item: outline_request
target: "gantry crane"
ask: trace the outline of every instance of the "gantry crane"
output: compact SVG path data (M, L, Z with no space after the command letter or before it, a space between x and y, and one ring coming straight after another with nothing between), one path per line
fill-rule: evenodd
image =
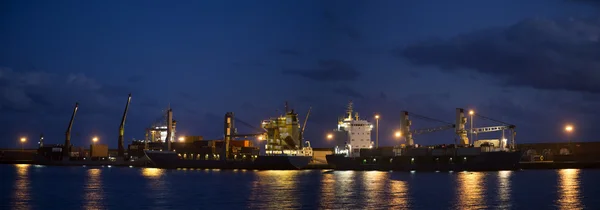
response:
M478 114L473 112L472 115L498 123L503 124L498 126L483 127L466 129L464 128L466 124L466 117L462 126L463 133L465 133L465 138L468 129L468 133L476 134L480 133L495 132L502 131L502 138L500 142L500 146L501 148L505 148L506 146L504 142L505 138L505 130L509 130L510 134L510 149L514 151L515 141L516 132L515 130L516 126L515 125L504 122L487 117ZM464 110L460 108L459 108L462 112ZM467 138L467 142L468 144L468 140Z
M413 121L409 120L408 114L409 115L407 111L402 111L401 120L401 134L402 136L403 134L406 139L406 144L411 147L414 146L414 139L411 137L414 135L429 133L446 130L450 129L455 128L455 124L453 124L439 120L411 113L411 117L412 116L423 119L440 122L441 122L447 125L445 125L436 127L421 129L414 130L410 131L410 125L411 127Z

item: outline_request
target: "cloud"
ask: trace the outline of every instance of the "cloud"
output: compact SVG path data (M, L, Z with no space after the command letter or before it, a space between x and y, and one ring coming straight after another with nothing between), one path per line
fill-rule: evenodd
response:
M333 88L334 93L338 94L352 98L356 98L361 99L365 97L362 94L351 88L347 87L343 86L345 87L341 87Z
M460 35L448 40L432 40L395 50L393 54L405 58L410 62L417 65L428 65L440 67L442 70L452 72L463 70L474 71L496 77L506 86L532 87L538 89L579 91L583 92L600 93L600 59L600 18L553 20L537 18L524 20L507 28L493 28Z
M361 74L353 67L349 64L338 60L319 60L318 63L318 68L309 70L285 69L281 72L286 75L294 75L299 76L313 80L322 82L343 81L353 81L357 79Z
M87 109L102 110L109 108L113 108L115 103L110 98L114 96L121 95L128 93L123 87L104 85L99 84L97 81L82 74L77 74L61 75L42 72L17 72L7 68L0 68L0 112L36 112L49 114L59 112L69 108L73 103L78 102Z

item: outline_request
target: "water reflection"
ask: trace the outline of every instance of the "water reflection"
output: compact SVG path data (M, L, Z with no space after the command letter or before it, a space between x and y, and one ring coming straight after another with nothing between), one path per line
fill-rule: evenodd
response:
M101 177L101 169L88 169L87 172L87 179L86 184L84 190L85 195L84 196L84 209L100 209L104 208L104 195L102 182Z
M150 168L141 168L141 174L146 180L147 185L146 186L146 190L144 190L144 194L146 198L149 202L152 210L154 208L159 209L163 206L169 205L169 201L168 197L171 196L170 187L168 187L168 184L165 179L165 175L166 169Z
M17 175L13 189L14 191L12 205L17 209L30 209L29 203L31 199L30 194L30 189L29 172L30 164L16 164L16 169Z
M142 176L146 177L144 178L156 179L160 178L164 173L165 170L164 169L152 168L144 168L140 171L142 171Z
M394 208L395 209L405 209L409 208L408 197L409 197L407 185L405 181L395 180L391 180L390 187L391 199L390 206Z
M559 171L559 186L558 199L557 203L560 209L583 209L583 205L581 203L579 174L580 170L578 169L563 169Z
M322 174L321 183L321 192L319 198L320 196L321 202L320 200L321 207L328 209L332 208L332 206L331 206L334 202L336 197L335 182L336 182L334 178L335 175L332 173L325 173L327 174Z
M299 208L302 206L299 201L300 194L299 189L299 175L303 171L261 171L256 173L257 177L252 184L249 202L249 208L254 209L294 209Z
M483 194L484 194L486 189L483 183L485 174L481 172L462 172L458 174L458 191L457 193L458 203L456 207L462 209L485 209L486 207Z
M498 207L503 209L507 209L511 207L510 196L511 192L510 177L512 175L512 171L499 171L498 174L498 189L499 205Z
M381 201L384 197L384 192L383 187L385 183L389 180L388 176L389 174L388 172L374 171L370 171L363 173L363 184L366 189L365 194L366 194L365 201L367 204L366 208L371 209L376 208L381 205Z

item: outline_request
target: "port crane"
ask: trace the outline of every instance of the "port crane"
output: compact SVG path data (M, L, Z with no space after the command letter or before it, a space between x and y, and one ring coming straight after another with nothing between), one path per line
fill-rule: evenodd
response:
M505 131L508 130L510 134L510 149L514 151L515 142L516 130L515 132L516 127L515 125L498 120L493 119L489 117L486 117L476 113L472 112L471 115L479 117L488 120L498 123L502 124L503 125L495 126L484 127L474 128L468 129L468 132L473 134L484 133L493 132L497 132L502 131L502 138L500 142L500 147L503 148L506 146L504 142L505 138ZM467 131L467 128L463 130Z
M119 157L123 157L125 156L124 153L124 129L126 117L128 112L128 108L130 104L131 100L131 92L128 96L127 102L125 108L120 125L119 129L118 144L118 155Z
M75 117L76 113L78 109L78 104L76 101L73 111L66 133L65 144L63 150L63 156L68 157L70 156L71 140L71 132Z
M408 117L409 115L407 111L401 111L401 135L405 135L407 145L411 147L414 146L414 142L413 135L417 135L422 134L436 132L451 129L456 127L455 124L450 123L443 121L431 118L416 114L412 113L411 112L411 116L422 119L439 122L443 123L446 125L436 127L413 130L410 130L410 126L412 125L412 121Z
M307 113L306 117L303 123L303 125L300 133L300 137L301 141L304 141L304 133L307 123L307 121L310 115L310 113L312 109L312 107L309 107L309 109ZM310 147L310 142L306 141L308 147Z

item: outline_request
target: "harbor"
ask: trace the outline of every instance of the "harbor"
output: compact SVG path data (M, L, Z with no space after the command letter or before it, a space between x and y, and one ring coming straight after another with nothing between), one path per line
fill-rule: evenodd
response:
M425 119L433 119L402 110L401 130L396 131L395 137L404 139L405 144L393 146L379 146L378 131L378 115L375 130L371 122L361 118L353 110L353 103L349 102L346 114L338 120L338 127L331 133L325 135L326 140L335 142L335 148L312 148L309 141L303 138L312 107L308 109L303 121L299 120L298 114L285 103L285 114L263 121L257 126L235 118L233 111L226 113L223 122L223 139L207 140L200 136L178 136L175 129L178 121L173 120L173 110L168 108L163 119L156 122L146 130L144 140L134 141L125 147L123 139L124 127L131 100L131 93L127 100L119 128L118 149L109 149L106 144L99 144L96 136L88 149L70 145L70 134L80 104L75 104L67 130L64 144L45 144L44 137L40 136L38 149L0 149L0 164L23 164L67 166L147 167L170 168L226 169L294 170L303 169L321 170L326 169L336 170L463 171L479 171L582 168L600 168L599 142L541 143L515 143L515 125L499 122L504 125L478 128L468 127L469 122L475 116L491 119L460 108L456 109L456 119L454 123L423 129L411 129L412 123L408 116ZM415 144L417 135L454 129L456 140L447 144L426 146ZM470 140L474 135L487 132L501 132L501 139ZM249 127L257 132L243 134L237 133L236 122ZM505 137L505 131L509 131L510 141Z

